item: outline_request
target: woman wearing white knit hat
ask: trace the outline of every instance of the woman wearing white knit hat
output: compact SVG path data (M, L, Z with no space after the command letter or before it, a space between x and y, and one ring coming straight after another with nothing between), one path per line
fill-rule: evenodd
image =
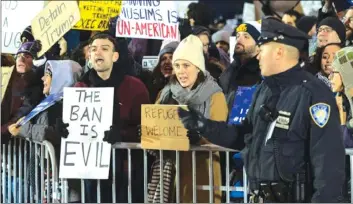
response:
M189 105L197 109L202 112L204 116L213 120L226 121L228 113L228 110L225 97L221 89L205 68L205 61L203 51L203 45L199 38L193 35L190 35L182 41L181 41L174 53L172 61L173 67L173 74L168 85L162 90L160 96L156 102L160 104L168 104ZM193 202L192 183L192 177L190 173L192 170L192 161L191 152L181 152L180 157L181 164L180 171L180 185L181 189L180 202L185 203ZM197 171L196 185L209 185L209 166L208 153L204 152L198 152L196 161ZM217 203L221 202L221 190L214 190L214 200L209 202L209 191L197 190L197 203ZM219 160L219 152L214 152L213 157L213 186L221 186L221 170ZM188 132L188 136L191 144L196 145L209 144L209 142L196 132ZM163 192L170 195L163 195L164 198L169 198L164 202L173 202L172 192ZM174 176L173 174L169 186L173 186ZM148 192L152 194L157 192Z

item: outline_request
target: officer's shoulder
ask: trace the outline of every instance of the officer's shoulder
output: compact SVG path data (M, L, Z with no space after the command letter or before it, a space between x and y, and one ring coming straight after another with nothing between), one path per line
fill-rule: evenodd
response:
M303 78L303 86L311 95L311 96L313 103L316 101L320 101L328 103L333 103L334 101L333 93L327 85L321 81L316 77L310 73L308 72L306 72Z

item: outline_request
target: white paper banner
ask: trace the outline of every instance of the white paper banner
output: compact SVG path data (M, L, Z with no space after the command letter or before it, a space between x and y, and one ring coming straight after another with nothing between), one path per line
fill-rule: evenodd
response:
M31 25L31 20L43 9L44 5L44 1L25 1L9 0L1 1L2 7L1 6L2 22L2 34L1 47L2 53L16 54L21 44L21 40L20 38L21 34L27 26Z
M59 178L95 179L108 179L109 174L111 151L111 146L108 142L103 142L104 132L105 131L109 130L112 123L113 115L114 88L64 88L63 111L63 119L64 123L69 123L69 133L68 138L62 140L61 145L60 168Z

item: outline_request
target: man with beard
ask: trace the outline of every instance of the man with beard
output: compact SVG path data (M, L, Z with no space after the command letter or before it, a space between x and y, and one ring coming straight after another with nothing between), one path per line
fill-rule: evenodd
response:
M220 85L227 98L227 102L230 110L231 110L233 104L234 98L234 94L237 90L239 86L252 86L260 82L262 78L261 77L259 66L259 62L256 58L257 54L259 53L259 49L257 45L257 40L260 35L260 24L257 22L251 22L247 23L240 24L236 29L236 33L237 43L234 49L233 61L231 65L224 71L220 77Z

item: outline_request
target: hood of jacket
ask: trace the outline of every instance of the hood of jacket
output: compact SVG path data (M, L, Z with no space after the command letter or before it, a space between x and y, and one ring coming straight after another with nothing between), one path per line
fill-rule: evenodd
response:
M77 62L70 60L48 60L46 63L45 67L45 71L46 73L47 69L51 69L52 75L52 80L50 89L49 93L51 94L55 94L61 92L62 92L64 87L70 87L74 85L78 80L80 77L82 73L82 68Z

